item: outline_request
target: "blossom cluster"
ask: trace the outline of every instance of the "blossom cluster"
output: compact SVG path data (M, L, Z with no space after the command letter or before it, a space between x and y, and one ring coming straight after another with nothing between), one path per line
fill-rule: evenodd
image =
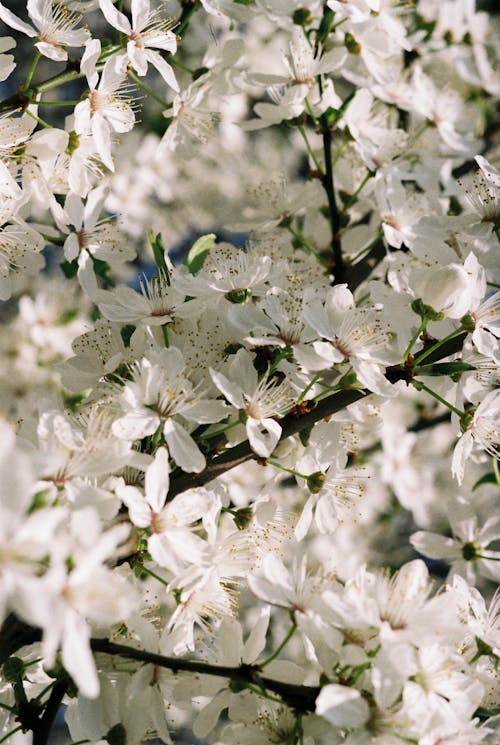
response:
M45 744L61 703L73 743L138 744L153 737L167 744L197 738L220 745L469 745L498 743L500 736L500 524L499 509L500 151L497 145L499 22L472 0L303 0L30 0L25 4L0 2L0 78L7 94L0 103L0 606L0 742Z

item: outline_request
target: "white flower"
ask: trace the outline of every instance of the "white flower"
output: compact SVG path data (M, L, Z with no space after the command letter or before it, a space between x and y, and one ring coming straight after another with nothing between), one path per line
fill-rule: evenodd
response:
M135 257L135 251L128 240L126 235L110 217L101 217L106 194L102 188L98 187L88 194L85 202L76 194L70 192L66 197L64 210L68 225L72 225L74 229L71 233L66 229L69 234L64 243L64 254L68 262L78 259L78 263L82 266L83 254L87 252L97 259L105 261L112 266L131 260Z
M414 279L414 287L416 295L427 305L448 318L457 319L476 309L486 289L485 271L473 253L471 252L462 266L455 263L441 267L433 268L427 267L419 272Z
M494 457L500 458L500 430L498 426L500 410L500 391L494 390L487 394L483 400L472 413L471 417L453 452L452 465L452 473L460 485L464 476L465 463L471 454L475 445L480 449L485 451Z
M246 427L247 435L252 449L259 455L265 458L271 454L278 442L283 429L273 417L282 418L292 407L295 400L295 395L293 390L287 382L280 383L271 377L263 376L259 382L257 371L253 365L252 355L246 350L240 348L230 366L230 378L217 371L210 369L212 380L228 401L237 409L247 414Z
M324 718L336 727L342 729L348 729L360 727L368 721L370 714L370 710L367 701L363 699L359 691L346 685L334 684L330 684L323 687L319 695L316 700L316 713Z
M63 2L53 2L53 0L28 0L27 5L28 13L35 26L33 27L21 20L0 2L0 18L9 26L33 38L36 37L40 40L34 44L41 54L55 61L62 61L67 60L68 56L64 46L77 47L83 46L89 38L90 34L86 29L74 29L81 19L81 14L70 12Z
M204 542L190 531L189 527L203 517L207 507L207 498L203 490L189 490L179 495L166 505L169 482L169 464L167 450L163 447L158 449L153 462L146 470L144 497L136 487L126 486L118 489L117 493L129 510L130 520L140 528L150 527L152 534L148 539L148 550L154 560L161 566L166 567L175 572L179 572L186 562L195 562L200 559Z
M99 683L89 643L90 637L90 622L110 626L125 619L136 608L137 598L132 587L122 575L105 567L104 562L116 554L117 548L129 536L129 526L118 525L103 533L96 511L89 507L72 513L65 531L54 541L51 566L42 579L29 578L20 583L13 607L30 623L43 629L42 649L46 664L50 666L54 663L57 648L61 646L63 665L74 679L82 694L89 698L96 698L99 693Z
M390 344L391 336L389 330L382 325L379 315L374 309L356 308L352 294L345 284L335 286L328 291L324 305L317 301L305 306L304 316L309 325L323 338L328 339L330 343L320 341L312 343L312 350L307 355L297 354L298 361L308 369L321 370L343 362L348 362L352 367L360 382L372 391L381 395L394 395L391 384L385 379L383 368L394 360Z
M128 37L127 50L124 55L119 55L115 62L118 66L127 68L127 60L140 77L146 75L148 62L155 67L169 86L179 92L179 87L174 74L172 68L160 54L151 48L159 49L171 53L175 53L177 46L176 36L171 30L171 22L157 18L162 8L151 10L149 0L131 0L132 22L114 6L111 0L99 0L100 7L107 21L122 33ZM121 60L123 56L123 66Z
M119 321L123 323L142 324L146 326L157 326L172 322L184 303L185 294L178 291L174 282L170 283L162 272L160 275L149 279L145 277L140 279L140 293L129 287L121 286L111 291L101 291L96 299L100 310L104 317L112 321Z
M195 442L185 428L175 417L180 414L185 419L199 424L220 421L227 413L227 406L221 401L204 399L186 375L183 355L178 349L172 347L159 351L156 363L145 358L132 366L132 381L127 381L119 391L118 400L124 411L124 415L115 420L112 427L113 433L119 438L130 441L154 434L160 426L171 456L182 470L199 472L205 467L205 458Z
M220 119L219 114L203 101L205 94L204 88L196 81L174 98L173 105L163 112L164 117L172 120L168 123L168 128L161 141L160 152L165 148L173 152L178 152L180 157L191 158L196 154L196 145L208 143L213 133L214 126Z
M86 75L90 89L89 97L75 106L75 129L78 134L92 132L97 151L103 163L113 172L114 166L111 154L111 132L127 132L133 128L135 120L134 112L130 105L131 99L123 94L127 92L128 88L125 74L116 69L115 61L111 58L105 63L99 83L96 68L96 63L101 53L101 47L99 39L94 39L86 44L86 48L81 61L81 71Z
M488 549L489 544L500 538L500 517L494 516L488 519L480 526L477 515L472 505L462 497L449 500L447 512L448 518L452 532L452 537L446 537L435 532L421 531L413 534L410 539L411 543L418 552L433 559L440 559L445 560L451 564L450 575L458 574L464 576L470 584L474 584L477 572L496 581L500 581L500 552Z

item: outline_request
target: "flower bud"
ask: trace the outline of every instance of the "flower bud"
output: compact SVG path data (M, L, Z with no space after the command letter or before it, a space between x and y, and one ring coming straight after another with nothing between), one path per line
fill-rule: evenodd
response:
M449 318L461 318L470 308L471 303L469 278L465 269L457 264L451 264L435 270L423 272L416 283L416 290L422 302L437 312Z
M303 26L308 24L312 22L313 18L311 13L309 9L305 7L299 8L294 11L292 18L294 24L296 25Z
M357 42L355 38L351 33L347 32L345 35L344 43L349 53L356 55L359 55L361 51L361 45Z

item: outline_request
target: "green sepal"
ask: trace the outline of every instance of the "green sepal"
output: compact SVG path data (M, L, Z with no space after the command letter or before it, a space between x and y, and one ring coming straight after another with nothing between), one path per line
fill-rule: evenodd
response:
M472 491L474 491L481 486L485 484L490 484L497 485L496 475L492 472L488 472L490 473L485 474L475 482L474 486L472 487Z
M167 282L169 283L169 273L165 258L165 249L160 232L155 236L152 230L150 230L148 235L151 247L152 247L155 263L161 273L167 278Z
M426 319L430 321L436 321L444 319L444 314L434 309L430 306L425 304L419 297L411 303L411 307L413 311L423 319Z
M78 271L78 260L76 259L70 262L66 261L61 262L60 267L66 278L70 279L75 277Z

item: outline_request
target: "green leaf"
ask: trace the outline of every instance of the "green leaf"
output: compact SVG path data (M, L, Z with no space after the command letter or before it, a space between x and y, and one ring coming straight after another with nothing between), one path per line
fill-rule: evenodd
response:
M438 363L414 367L414 375L437 376L447 376L468 371L473 371L477 369L474 366L464 362L456 361L458 362Z
M484 484L491 484L496 485L497 483L495 474L493 472L489 472L478 479L472 488L472 491L474 491L480 486Z
M216 238L215 234L206 234L208 235L201 236L193 245L189 251L186 260L186 264L191 274L193 274L197 272L202 268L207 256L214 244Z

